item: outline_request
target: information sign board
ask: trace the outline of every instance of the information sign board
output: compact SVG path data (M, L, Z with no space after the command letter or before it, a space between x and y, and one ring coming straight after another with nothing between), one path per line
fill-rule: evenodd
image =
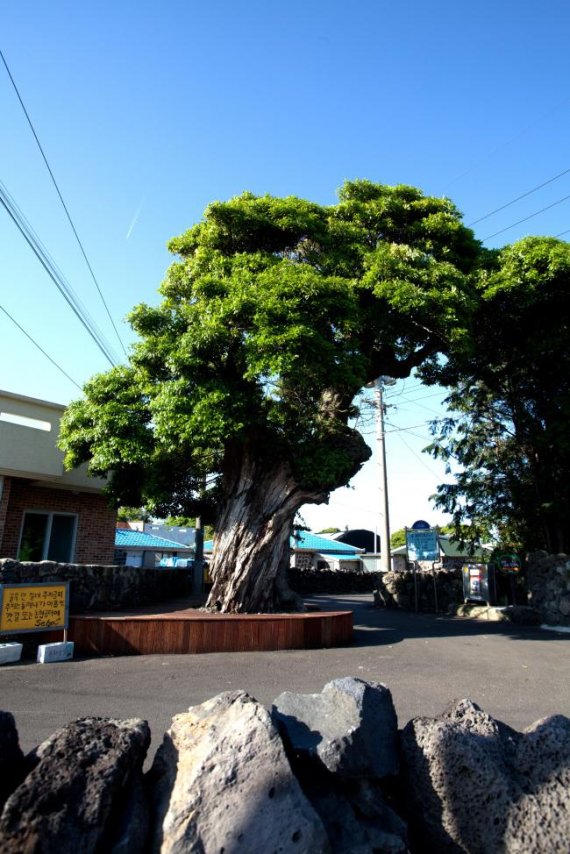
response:
M513 553L505 553L507 554L502 554L497 557L498 566L500 571L507 574L511 574L515 575L521 572L521 562L519 556Z
M412 561L429 561L434 562L440 559L438 532L436 528L428 529L406 529L406 543L408 559Z
M69 582L49 582L33 584L0 584L0 633L5 634L30 632L55 629L66 629L68 625L69 611Z

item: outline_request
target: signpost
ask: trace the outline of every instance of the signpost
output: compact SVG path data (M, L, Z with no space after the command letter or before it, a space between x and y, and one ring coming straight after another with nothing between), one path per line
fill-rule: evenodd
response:
M407 559L413 563L415 610L418 611L418 601L416 567L419 561L432 562L432 573L433 579L435 611L438 612L437 589L435 575L435 562L439 561L440 555L438 529L430 527L428 523L423 520L418 520L410 528L405 528Z
M427 561L434 562L438 561L440 557L438 532L436 528L418 529L413 529L406 528L406 543L408 559L414 561Z
M68 660L73 657L74 643L67 641L67 630L69 619L69 582L48 582L42 583L0 584L0 634L19 634L50 630L63 630L63 642L40 645L38 648L37 661L43 663ZM23 644L14 643L1 645L5 648L0 650L0 663L19 660Z
M0 584L0 634L10 634L62 629L66 632L69 616L69 582L49 582L45 583Z

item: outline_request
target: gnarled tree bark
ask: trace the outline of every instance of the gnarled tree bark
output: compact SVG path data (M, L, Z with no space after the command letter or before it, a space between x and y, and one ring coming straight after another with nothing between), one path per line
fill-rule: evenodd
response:
M304 491L296 482L288 462L268 463L256 455L253 449L243 452L241 460L234 472L232 486L217 523L214 554L209 569L213 584L206 607L223 612L266 612L300 610L303 602L287 585L285 574L289 564L290 546L289 541L296 512L304 503L321 503L327 500L329 493Z

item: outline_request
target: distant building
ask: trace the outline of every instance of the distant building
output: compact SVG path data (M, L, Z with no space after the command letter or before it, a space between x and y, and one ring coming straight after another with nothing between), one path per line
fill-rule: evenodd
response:
M149 568L154 568L158 566L179 566L178 558L184 561L184 565L191 561L193 552L190 548L174 541L152 535L145 532L122 528L116 528L114 562L115 564Z
M325 569L349 571L362 570L361 554L362 550L336 540L304 531L298 531L290 538L291 554L291 566L298 569ZM213 553L213 540L204 542L204 554L206 558Z
M467 562L485 562L490 559L491 549L486 546L479 546L471 553L468 546L462 547L457 540L448 535L439 534L439 543L440 558L438 563L445 569L461 568ZM408 569L407 553L405 545L391 551L393 569L402 571ZM418 561L421 568L431 569L433 562Z
M113 560L116 513L103 493L105 480L88 476L85 464L68 472L63 466L63 454L57 446L60 420L66 408L61 405L0 390L0 556L27 561L53 560L64 563L111 564Z
M337 541L344 543L374 554L379 554L381 550L381 543L379 535L367 529L352 529L330 535Z
M154 536L162 537L169 540L176 542L188 547L194 548L195 544L195 528L187 526L172 526L159 522L148 522L144 524L144 532Z
M334 538L324 537L302 530L295 533L291 540L291 547L292 551L291 566L298 569L325 569L351 571L363 569L360 557L363 549L341 542Z

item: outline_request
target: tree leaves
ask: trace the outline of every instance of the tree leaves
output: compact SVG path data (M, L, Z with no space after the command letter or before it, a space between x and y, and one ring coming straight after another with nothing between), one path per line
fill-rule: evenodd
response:
M474 318L469 348L453 354L444 365L430 367L428 375L453 389L447 401L455 417L435 424L431 454L457 463L456 483L438 488L437 505L453 514L458 523L469 519L477 526L523 546L558 551L570 548L570 489L567 478L570 467L570 441L567 427L570 414L570 353L568 348L570 315L570 245L552 238L527 238L502 250L479 280L480 298Z
M129 365L87 383L83 400L72 404L65 417L62 438L69 465L89 459L92 471L112 470L111 489L123 503L134 504L132 492L140 489L139 501L150 507L154 499L174 515L186 514L185 501L194 508L207 494L199 485L205 476L218 476L216 501L224 501L224 478L242 452L253 447L268 468L272 461L287 462L298 481L311 489L329 491L349 480L369 454L364 442L347 427L356 393L379 374L405 375L427 357L457 343L465 335L472 306L470 272L476 268L480 248L450 200L427 197L417 188L356 181L344 184L337 205L323 206L294 197L277 198L246 193L229 201L209 204L201 221L169 244L178 257L160 288L163 301L158 307L135 306L129 319L139 338ZM173 483L173 508L168 510L167 478Z

